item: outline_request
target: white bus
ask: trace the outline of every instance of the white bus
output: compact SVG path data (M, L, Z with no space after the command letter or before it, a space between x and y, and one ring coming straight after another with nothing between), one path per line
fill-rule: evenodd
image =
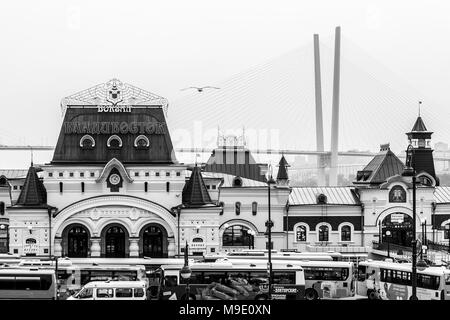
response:
M55 271L53 270L40 270L36 268L6 268L0 268L0 299L5 299L10 300L15 299L54 300L57 298L57 289Z
M265 300L269 298L269 292L267 263L261 264L248 263L245 265L235 265L228 262L215 262L213 263L195 263L190 265L191 272L191 276L188 281L190 289L189 300ZM305 281L303 268L291 264L285 265L278 265L273 268L272 299L287 300L299 300L304 299L305 289ZM187 300L186 287L187 281L180 277L180 266L161 266L161 268L156 272L160 274L160 287L159 292L161 300Z
M355 295L354 266L353 262L335 261L316 261L294 260L286 260L276 259L272 261L273 269L275 266L282 265L291 264L295 266L300 266L303 268L305 275L305 298L308 300L315 300L321 298L340 298L351 297ZM244 259L225 259L217 261L228 261L235 265L244 265L248 263L248 260ZM267 263L267 259L262 260L251 260L251 262L260 264Z
M272 259L285 260L304 260L327 261L342 261L342 254L335 252L279 252L272 249L271 257ZM212 262L218 259L228 258L229 260L234 259L268 259L268 254L267 250L263 251L249 250L241 250L243 251L220 254L211 254L204 256L205 262Z
M358 267L357 284L357 295L367 295L369 299L396 300L407 300L411 298L412 294L412 263L398 263L383 261L370 261L360 262ZM419 300L450 300L450 270L443 267L437 267L431 266L422 271L417 270L417 280L416 295Z

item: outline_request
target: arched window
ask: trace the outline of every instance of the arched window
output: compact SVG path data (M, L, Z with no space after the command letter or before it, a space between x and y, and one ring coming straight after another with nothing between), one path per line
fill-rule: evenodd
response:
M36 239L31 238L27 238L29 239L26 239L26 244L36 244L37 243Z
M398 185L393 187L392 187L389 193L389 202L406 202L406 192L402 186Z
M252 202L252 214L255 216L257 213L257 204L258 206L257 202Z
M229 227L225 230L223 234L222 245L225 246L248 246L251 242L253 236L247 232L250 230L246 227L241 225L234 225Z
M450 224L448 224L444 226L444 239L447 239L448 241L450 234L450 228L446 226L448 225Z
M242 187L242 179L239 177L235 177L233 180L233 187Z
M235 211L236 215L240 215L241 208L241 204L240 202L236 202L235 205Z
M91 149L95 147L95 141L93 137L89 135L84 135L80 140L80 147L84 149Z
M5 176L1 176L0 179L0 186L7 186L7 178Z
M108 148L117 149L122 147L122 141L120 137L116 135L112 135L114 136L109 137L107 141L107 146Z
M417 177L419 183L426 186L433 186L433 182L432 179L431 179L425 175L421 175Z
M307 241L307 230L306 226L302 225L301 225L296 228L296 241L299 242L303 242Z
M347 225L346 225L341 228L341 241L351 241L351 227Z
M140 148L148 148L150 145L149 139L147 137L143 135L139 135L135 140L134 142L134 146L139 149Z
M198 237L196 239L195 237L192 241L192 242L197 243L203 243L203 239Z
M319 227L319 241L329 241L329 230L328 226L324 225L323 225Z

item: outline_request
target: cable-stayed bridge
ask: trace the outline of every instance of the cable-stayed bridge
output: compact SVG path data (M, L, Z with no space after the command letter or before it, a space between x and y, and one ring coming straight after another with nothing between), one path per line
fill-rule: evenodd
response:
M169 100L168 124L176 151L185 154L208 153L214 148L218 129L235 134L245 128L248 148L255 154L268 155L284 154L293 156L311 156L331 160L331 149L341 159L353 157L372 157L377 151L380 144L389 142L392 150L401 158L407 145L406 132L410 131L418 115L417 100L424 101L421 114L429 130L434 131L433 142L450 141L450 129L447 123L450 111L424 95L399 76L362 49L351 39L346 38L344 33L340 42L339 88L337 133L339 138L336 145L332 148L332 113L333 99L336 95L336 51L333 45L337 40L331 36L319 39L311 37L311 41L300 47L242 72L222 81L210 84L217 86L220 90L187 93ZM31 137L25 142L18 143L11 138L6 144L0 129L0 146L0 150L28 150L27 144L33 145L32 150L50 150L54 147L38 143L30 143ZM317 48L320 48L320 86L322 110L322 131L319 127L317 107ZM435 152L435 161L448 164L450 157ZM326 163L328 169L346 165L322 161ZM323 134L323 148L317 143L321 130ZM367 151L345 151L341 150L371 150ZM301 167L294 164L292 168Z

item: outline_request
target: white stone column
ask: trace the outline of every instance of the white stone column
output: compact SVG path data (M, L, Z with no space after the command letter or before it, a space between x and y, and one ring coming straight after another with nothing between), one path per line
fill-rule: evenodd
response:
M100 257L101 255L101 245L100 247L101 238L91 238L91 247L90 249L91 253L91 257Z
M55 238L54 241L53 250L54 252L54 256L61 257L62 255L62 247L61 242L62 244L62 238Z
M139 257L139 238L131 238L130 236L129 241L129 256L132 257Z
M176 254L176 248L175 241L175 237L169 237L168 240L168 257L174 257Z

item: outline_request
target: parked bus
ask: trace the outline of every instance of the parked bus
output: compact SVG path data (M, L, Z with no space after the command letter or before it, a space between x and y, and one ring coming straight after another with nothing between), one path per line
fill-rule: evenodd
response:
M57 298L57 291L56 278L54 270L40 270L36 268L11 268L5 267L0 269L0 299L15 299L54 300Z
M411 298L412 294L412 264L408 263L398 263L383 261L365 261L359 263L357 278L357 295L367 295L369 299L396 300L407 300ZM422 271L417 270L417 280L416 295L419 300L450 300L450 270L443 267L437 267L431 266Z
M228 262L216 262L214 263L194 263L189 266L192 272L189 281L190 292L189 300L265 300L269 298L267 263L261 264L248 263L245 265L235 265ZM299 266L294 266L290 264L284 265L278 264L273 270L272 298L283 300L297 300L304 299L305 289L305 281L303 269ZM162 300L187 300L186 287L187 280L180 278L180 266L162 266L157 272L161 277L159 293Z
M342 261L342 254L334 252L279 252L272 249L272 259L291 260L304 260L327 261ZM226 258L230 260L233 259L267 259L268 255L267 250L263 251L246 251L244 250L239 252L234 252L222 254L210 254L205 256L204 259L205 262L213 262L216 260Z
M121 265L125 266L144 265L147 272L151 272L156 270L162 265L184 265L184 259L180 258L66 258L71 260L73 265L95 265L99 266L104 265Z
M0 267L3 266L17 265L20 261L20 256L17 254L11 254L7 253L5 254L0 254Z
M142 300L147 300L146 291L146 281L107 281L95 281L87 283L79 292L67 299L68 300Z
M353 262L335 261L322 261L284 260L276 259L272 261L272 266L291 264L296 266L300 266L303 268L305 275L305 298L308 300L315 300L321 298L340 298L351 297L355 295L354 266ZM248 260L244 259L230 259L228 261L235 265L244 265L248 263ZM251 260L251 262L260 264L267 263L267 259L263 260Z

